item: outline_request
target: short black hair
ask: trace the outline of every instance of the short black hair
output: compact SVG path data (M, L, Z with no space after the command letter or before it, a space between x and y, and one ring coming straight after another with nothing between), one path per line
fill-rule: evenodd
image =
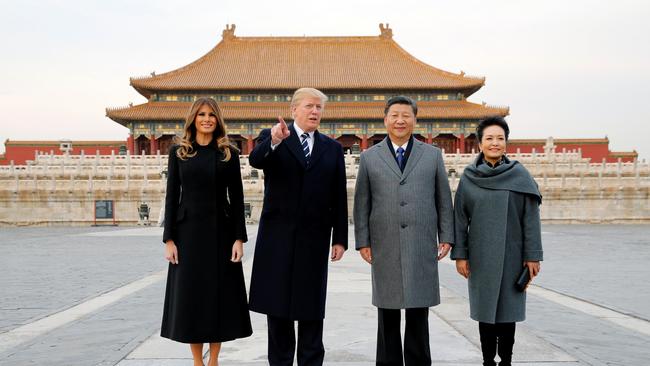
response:
M497 116L493 117L489 117L480 121L479 122L476 131L477 137L479 144L482 140L483 134L484 129L490 126L496 125L500 127L504 130L506 142L509 137L509 128L507 123L503 117Z
M396 96L394 96L388 99L388 100L385 107L384 114L386 116L391 106L395 104L402 104L411 106L412 110L413 110L414 116L417 116L417 106L416 102L412 99L406 96L400 95Z

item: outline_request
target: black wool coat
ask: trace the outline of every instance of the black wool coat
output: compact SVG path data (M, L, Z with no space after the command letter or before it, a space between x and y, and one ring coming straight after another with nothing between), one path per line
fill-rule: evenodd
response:
M256 146L249 156L251 166L264 170L264 201L258 231L250 286L249 307L256 312L296 320L315 320L324 319L330 244L342 244L347 250L348 226L347 197L344 156L342 146L336 141L315 130L311 161L307 164L295 129L289 125L290 135L272 151L270 129L265 129L260 133Z
M177 247L179 264L169 264L161 332L161 336L185 343L210 343L221 342L249 336L252 332L246 297L246 292L242 264L230 262L233 244L236 239L247 241L244 213L243 193L239 157L234 151L229 161L223 162L223 153L214 146L202 146L195 144L196 156L182 160L176 156L176 145L171 149L169 158L163 241L173 239Z

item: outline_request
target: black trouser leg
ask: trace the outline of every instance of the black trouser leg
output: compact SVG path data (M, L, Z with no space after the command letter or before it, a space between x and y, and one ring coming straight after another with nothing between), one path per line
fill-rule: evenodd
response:
M299 366L322 366L325 352L322 340L323 328L323 320L300 320L298 323L298 340L297 361Z
M431 358L429 340L429 331L428 322L429 308L411 308L405 310L405 316L406 320L404 342L404 360L406 366L420 366L431 365Z
M513 323L497 323L498 350L498 354L501 360L499 363L500 366L510 366L512 359L512 353L515 340L515 335L516 323L512 322Z
M378 325L377 342L376 365L381 366L403 366L402 346L400 330L400 322L401 318L400 309L388 309L378 308Z
M294 357L296 343L295 340L295 334L294 321L289 319L276 317L267 314L268 334L268 359L270 366L292 366Z
M479 332L481 345L481 349L483 357L483 366L495 366L496 364L494 360L497 350L497 338L496 325L487 323L479 322Z

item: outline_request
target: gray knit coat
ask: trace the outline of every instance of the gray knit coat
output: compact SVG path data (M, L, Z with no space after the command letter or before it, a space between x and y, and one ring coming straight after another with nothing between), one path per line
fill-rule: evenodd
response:
M541 195L534 180L527 170L519 162L506 159L504 163L493 169L484 163L476 165L483 157L479 157L465 169L460 181L455 197L454 217L455 221L455 242L451 254L452 259L469 259L470 273L468 282L471 318L481 322L492 323L517 322L525 320L526 300L526 293L517 291L514 285L523 268L523 261L539 261L543 260L539 207L541 203Z

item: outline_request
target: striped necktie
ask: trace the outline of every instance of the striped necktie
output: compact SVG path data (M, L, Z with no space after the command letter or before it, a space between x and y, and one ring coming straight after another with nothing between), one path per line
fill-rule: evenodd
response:
M301 135L302 142L301 143L304 155L307 162L309 165L310 159L310 152L308 140L310 136L306 132Z

